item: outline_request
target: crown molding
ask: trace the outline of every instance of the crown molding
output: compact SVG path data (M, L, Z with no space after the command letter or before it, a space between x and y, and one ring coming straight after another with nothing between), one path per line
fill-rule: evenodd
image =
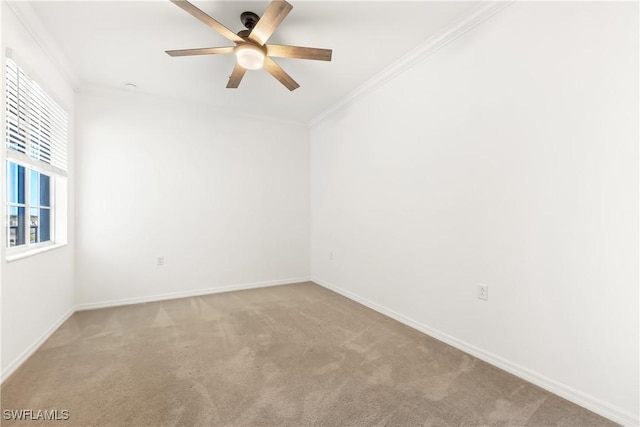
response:
M468 16L436 34L389 66L341 99L336 103L316 116L307 123L311 128L327 118L360 100L368 94L385 84L413 66L420 61L426 58L505 8L517 0L485 0Z
M141 90L129 91L101 85L82 82L77 88L76 94L103 98L139 100L145 102L152 102L157 105L163 105L174 106L179 105L187 108L191 108L195 106L207 109L207 110L222 116L224 115L264 122L292 126L296 126L308 129L308 123L301 121L262 114L249 113L241 110L231 110L221 106L200 101L190 100L182 97L153 94Z
M15 0L6 0L2 2L8 6L52 63L71 87L75 90L79 87L80 82L68 59L60 49L44 26L41 20L28 2Z

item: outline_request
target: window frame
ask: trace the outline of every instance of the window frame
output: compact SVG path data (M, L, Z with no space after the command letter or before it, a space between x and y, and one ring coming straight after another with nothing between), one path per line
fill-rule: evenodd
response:
M5 181L9 170L9 162L25 168L24 188L24 203L17 203L9 202L8 197L8 193L5 197L5 228L7 257L28 252L33 252L51 246L59 245L56 241L56 232L55 221L56 217L55 202L55 188L56 184L55 175L48 171L37 168L30 164L16 160L12 158L7 158L4 165L5 171ZM32 243L30 237L30 210L33 208L42 208L48 208L50 212L49 224L50 230L49 240ZM30 171L33 171L49 177L49 207L45 207L40 205L31 206L31 175ZM10 246L10 232L9 207L23 207L25 210L24 232L25 243L21 245Z

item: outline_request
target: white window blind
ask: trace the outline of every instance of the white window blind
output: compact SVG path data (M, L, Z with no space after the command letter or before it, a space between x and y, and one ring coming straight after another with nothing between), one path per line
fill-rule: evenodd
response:
M34 81L15 64L11 59L6 58L6 129L8 156L17 158L26 157L41 163L36 165L42 167L42 163L48 165L45 169L49 169L61 175L66 176L67 168L67 132L68 114ZM23 155L14 155L19 152Z

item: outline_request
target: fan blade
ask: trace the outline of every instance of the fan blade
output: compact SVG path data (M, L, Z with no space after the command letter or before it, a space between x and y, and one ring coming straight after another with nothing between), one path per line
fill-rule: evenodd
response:
M293 7L290 4L283 0L273 0L270 4L265 12L251 32L249 36L250 40L263 46L276 29L289 13Z
M236 63L236 64L229 79L229 81L226 87L227 88L238 88L239 85L246 72L246 69Z
M204 55L221 54L233 53L234 47L215 47L211 48L184 49L178 50L169 50L165 51L168 55L173 57L188 56Z
M264 68L286 87L291 91L296 90L300 85L290 76L276 63L269 57L265 57L264 62Z
M332 49L326 49L303 47L280 45L267 45L267 55L274 57L304 59L328 61L331 61L332 55Z
M186 0L169 0L173 3L212 28L219 32L221 35L234 42L243 42L244 40L226 27Z

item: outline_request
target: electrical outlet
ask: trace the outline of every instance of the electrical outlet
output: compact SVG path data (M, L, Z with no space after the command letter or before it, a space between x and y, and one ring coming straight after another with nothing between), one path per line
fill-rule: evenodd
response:
M478 299L484 300L487 301L488 299L488 285L481 284L477 284L477 295Z
M156 262L157 266L162 266L166 263L165 262L164 256L158 256Z

